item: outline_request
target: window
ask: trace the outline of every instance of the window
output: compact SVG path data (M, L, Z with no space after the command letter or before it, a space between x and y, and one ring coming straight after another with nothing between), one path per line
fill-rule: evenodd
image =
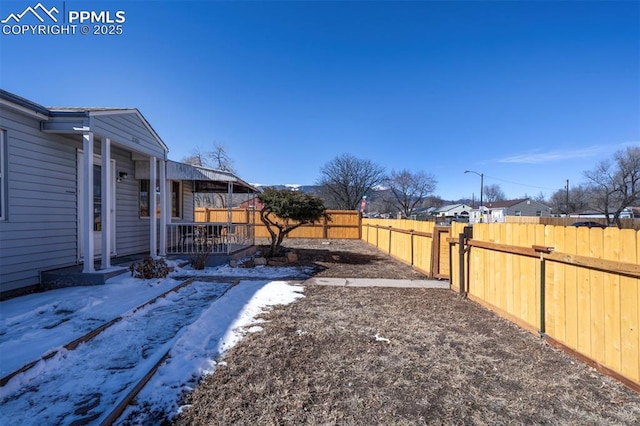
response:
M171 214L172 218L181 218L182 210L181 212L182 200L182 188L181 181L171 181Z
M542 213L541 210L537 210L536 212L536 216L539 217L541 217Z
M522 216L522 212L519 210L515 210L515 216Z
M139 204L140 208L140 217L149 217L149 180L140 180Z
M93 169L94 176L93 177L93 195L94 199L93 206L94 211L93 213L94 221L93 230L98 232L102 230L102 179L101 166L94 164Z
M171 214L173 218L181 218L182 212L181 205L182 207L182 185L181 181L172 181L170 186L171 196ZM149 218L150 197L151 191L149 179L140 180L139 204L140 208L140 217L145 218ZM160 217L160 196L159 191L157 188L155 192L156 200L156 217ZM159 184L155 186L158 188Z
M0 220L5 220L7 217L7 181L6 148L6 134L4 130L0 129Z

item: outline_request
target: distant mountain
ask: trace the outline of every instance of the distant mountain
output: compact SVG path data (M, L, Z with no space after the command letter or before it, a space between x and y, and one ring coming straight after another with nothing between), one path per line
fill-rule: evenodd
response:
M272 187L278 189L287 189L299 191L306 193L316 193L319 187L318 185L310 185L288 184L276 184L272 185L266 184L251 184L255 187L259 189L263 189L268 187Z

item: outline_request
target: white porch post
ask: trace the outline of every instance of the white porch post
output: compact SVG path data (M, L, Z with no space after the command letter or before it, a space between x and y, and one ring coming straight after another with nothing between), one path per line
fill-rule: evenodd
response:
M159 251L160 256L166 256L167 236L167 227L170 221L170 217L171 207L168 202L168 187L169 183L166 177L166 163L162 158L159 162L160 199L160 229L159 236L160 240Z
M155 257L157 256L157 202L156 195L157 173L157 159L153 155L150 159L150 173L149 196L150 229L150 256Z
M113 189L112 187L115 183L111 179L113 175L111 168L111 139L102 137L101 152L102 156L101 163L102 182L101 189L101 227L102 231L101 252L101 269L110 268L111 240L112 231L111 227L112 221L110 220L113 208L112 204L112 200L110 195Z
M93 168L94 146L94 136L92 132L85 132L83 135L83 148L82 167L84 178L84 191L81 196L82 216L83 256L83 273L88 273L95 272L94 263L94 244L93 221L93 187L94 183Z

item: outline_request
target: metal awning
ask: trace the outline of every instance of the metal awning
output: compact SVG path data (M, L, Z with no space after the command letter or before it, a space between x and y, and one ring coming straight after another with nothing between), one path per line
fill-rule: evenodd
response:
M231 184L233 193L258 193L260 191L231 172L187 164L170 160L166 162L166 179L171 180L191 181L194 182L194 192L227 193ZM148 162L140 161L136 161L135 176L136 179L149 179L149 166Z

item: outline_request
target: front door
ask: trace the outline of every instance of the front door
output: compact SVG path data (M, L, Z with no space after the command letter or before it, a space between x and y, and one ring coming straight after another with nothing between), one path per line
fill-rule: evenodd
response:
M102 238L108 237L103 235L102 228L102 174L101 157L95 155L93 169L93 214L91 215L93 223L92 227L94 235L94 256L97 258L101 256L102 250ZM85 190L86 185L82 165L82 150L78 154L77 168L78 184L78 195L77 199L78 213L78 237L79 259L83 259L84 255L83 238L83 232L84 228L82 223L83 213L83 207L80 201ZM115 160L110 160L110 178L113 185L110 186L111 190L109 194L113 208L109 215L108 219L111 223L112 235L108 236L111 240L111 247L112 251L111 255L115 255L115 229L114 222L115 200Z

